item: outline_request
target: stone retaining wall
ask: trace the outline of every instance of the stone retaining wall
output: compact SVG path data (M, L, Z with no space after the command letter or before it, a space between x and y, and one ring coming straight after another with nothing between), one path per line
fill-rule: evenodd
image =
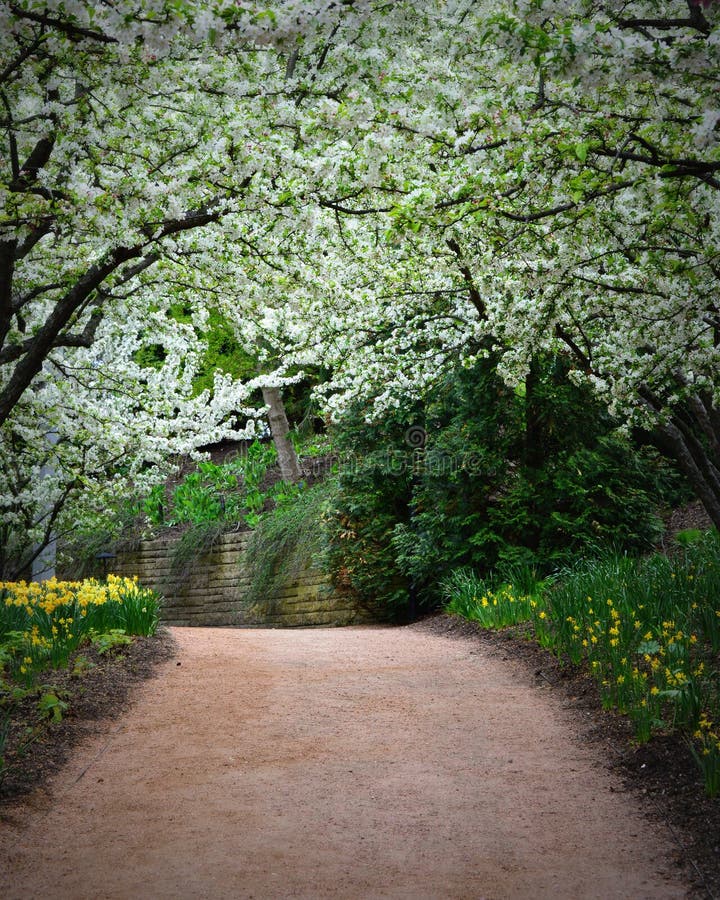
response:
M166 537L143 542L137 551L119 552L110 569L120 575L137 575L143 585L154 589L165 597L162 619L166 624L209 626L260 626L289 627L331 625L335 626L366 623L373 620L371 614L356 604L352 597L334 591L325 575L309 566L292 584L277 584L261 604L253 606L247 598L248 578L242 564L249 533L222 534L211 551L194 560L186 577L178 579L172 574L171 561L174 539Z

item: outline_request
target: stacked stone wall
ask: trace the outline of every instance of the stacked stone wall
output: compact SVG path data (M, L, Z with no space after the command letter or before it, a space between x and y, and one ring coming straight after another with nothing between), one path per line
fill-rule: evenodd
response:
M143 542L138 549L118 553L111 566L112 571L122 575L137 575L142 584L155 590L164 596L163 620L166 624L209 626L270 626L274 627L335 626L372 622L372 615L361 607L352 596L335 591L324 573L313 568L311 560L303 572L289 584L279 579L260 603L253 604L248 597L249 576L244 561L249 534L245 532L223 534L208 553L198 556L187 568L187 573L180 576L173 572L172 559L176 538L165 537Z

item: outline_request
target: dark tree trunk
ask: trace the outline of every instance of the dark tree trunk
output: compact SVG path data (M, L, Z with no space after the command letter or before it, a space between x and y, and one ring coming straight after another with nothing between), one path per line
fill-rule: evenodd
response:
M525 414L524 459L525 464L532 469L540 469L544 462L545 453L543 443L542 412L537 394L537 389L540 378L540 367L537 360L533 357L525 382L525 389L524 410Z
M720 529L720 473L718 466L720 461L713 459L712 452L696 437L690 432L686 423L679 427L676 420L657 428L653 433L654 442L659 449L674 460L687 479L701 501L716 528Z

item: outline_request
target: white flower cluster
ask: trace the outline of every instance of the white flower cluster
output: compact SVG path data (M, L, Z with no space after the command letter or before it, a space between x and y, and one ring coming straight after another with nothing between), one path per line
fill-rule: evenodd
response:
M619 416L650 426L699 393L718 403L717 248L720 244L720 152L716 85L720 76L720 16L716 4L698 7L692 22L682 0L601 3L537 0L300 2L127 0L101 5L85 0L0 2L0 57L8 61L0 168L0 240L14 258L5 272L13 307L0 304L0 401L2 518L37 537L64 496L78 509L113 484L116 491L157 478L173 457L225 434L255 427L250 395L265 383L297 380L303 368L323 366L331 376L317 391L332 416L361 403L369 417L427 392L447 367L495 351L508 382L521 381L534 354L560 350L574 360L574 378L589 381ZM197 394L194 386L215 316L230 324L240 344L257 359L261 374L244 385L218 373L213 390Z

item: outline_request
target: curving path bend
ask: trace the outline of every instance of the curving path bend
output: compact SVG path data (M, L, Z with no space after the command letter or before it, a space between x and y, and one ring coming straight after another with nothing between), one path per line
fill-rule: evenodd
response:
M144 685L132 710L81 748L52 784L52 803L30 802L16 810L0 834L0 892L6 900L110 900L224 898L363 898L448 898L500 900L507 898L624 898L661 900L686 896L673 870L668 836L650 824L588 748L574 741L571 720L558 701L533 686L525 669L466 640L452 640L416 629L361 628L298 630L172 629L181 649L154 680Z

